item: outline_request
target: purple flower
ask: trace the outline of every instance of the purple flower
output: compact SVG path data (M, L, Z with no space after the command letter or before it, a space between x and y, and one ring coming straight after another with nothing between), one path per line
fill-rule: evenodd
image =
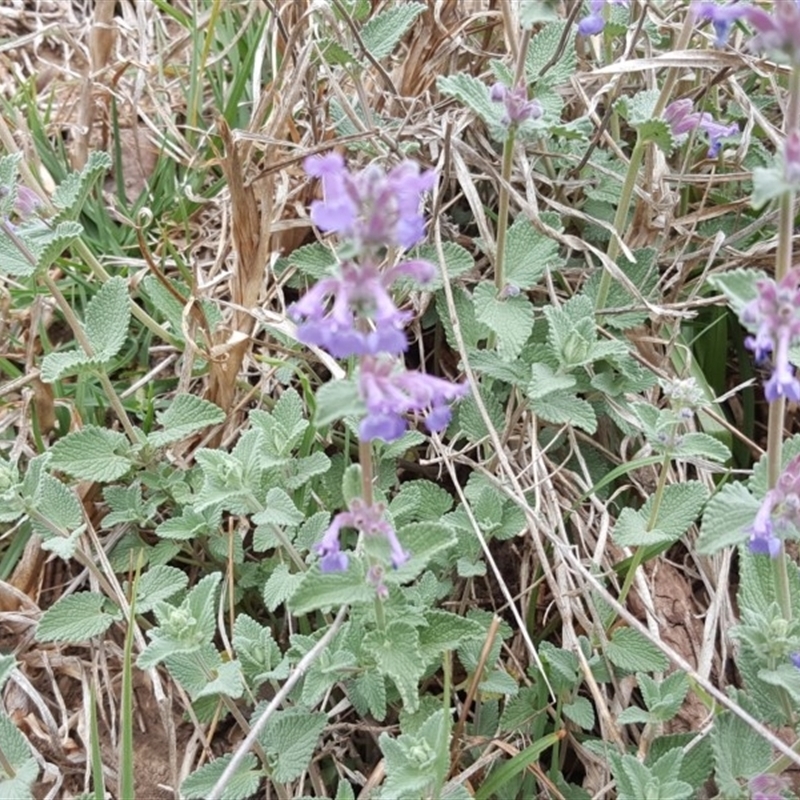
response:
M757 7L746 7L743 15L751 26L756 29L757 33L750 43L751 49L762 52L766 52L777 57L783 56L796 64L800 64L800 3L789 0L781 0L773 4L773 11L772 15Z
M726 126L721 123L716 122L709 113L702 113L698 127L708 135L709 139L709 143L708 158L714 158L718 155L721 148L721 139L736 136L739 132L739 128L737 123Z
M663 118L670 126L673 135L678 136L686 134L697 128L700 123L700 114L693 111L693 102L688 98L682 98L671 103L664 109Z
M725 47L732 26L735 21L746 15L751 8L744 4L739 4L736 0L732 3L724 6L707 0L693 0L691 7L691 12L698 20L711 21L716 34L715 47Z
M385 507L381 504L367 505L362 499L356 498L350 502L349 510L336 515L319 544L314 549L322 556L321 567L322 572L342 571L347 569L348 556L340 551L339 537L342 528L352 528L367 536L383 536L390 545L392 567L397 568L410 559L410 554L403 549L392 526L385 517Z
M504 114L501 121L504 126L518 125L529 119L539 119L543 114L543 108L537 100L528 100L527 89L523 83L514 88L510 89L501 83L495 83L490 89L490 97L493 102L504 104Z
M757 362L763 361L768 354L772 353L773 373L765 387L766 398L771 402L783 396L800 403L800 381L795 377L794 368L789 361L789 349L800 337L800 268L794 267L778 284L772 279L764 279L757 282L758 296L743 308L741 319L744 325L755 330L755 335L746 338L745 345L754 352Z
M796 652L790 655L790 660L794 666L800 669L800 652Z
M717 156L721 147L721 139L739 134L738 124L733 123L729 126L716 122L708 112L694 112L692 101L686 97L675 101L667 106L663 114L663 118L670 126L673 136L681 136L699 128L709 136L709 144L708 157L713 158Z
M419 372L411 371L395 371L393 362L374 358L363 358L361 364L359 379L359 391L367 409L367 415L360 424L359 433L363 440L381 439L387 442L395 441L403 434L407 427L404 415L410 413L423 415L423 421L430 432L442 431L450 421L451 413L449 405L468 391L467 384L458 384Z
M590 0L589 7L590 11L589 15L583 18L578 25L578 33L583 36L589 36L598 34L602 32L605 26L604 8L608 2L614 5L629 6L629 0Z
M298 301L289 308L289 313L298 323L298 338L302 343L322 346L336 358L345 358L350 356L382 353L399 354L408 349L404 328L413 314L398 310L388 292L397 278L407 274L420 282L427 282L433 275L433 266L426 261L410 261L382 271L372 265L360 266L354 263L347 263L342 266L339 275L321 279Z
M377 165L373 164L356 173L349 172L341 155L333 152L323 156L313 156L305 160L304 167L308 175L322 179L324 200L311 203L311 220L324 232L336 232L353 243L358 250L372 251L393 246L409 248L418 243L424 235L424 218L420 212L421 195L432 188L436 179L434 171L420 172L419 165L407 159L386 173Z
M751 794L751 800L783 800L784 795L782 793L790 789L790 785L788 780L777 775L771 774L760 774L750 779L749 783L749 787ZM794 662L794 655L792 659Z
M780 553L782 545L780 540L775 534L775 528L772 518L772 512L778 501L778 494L771 490L765 497L756 515L753 525L748 529L750 534L749 548L754 554L767 555L775 559Z

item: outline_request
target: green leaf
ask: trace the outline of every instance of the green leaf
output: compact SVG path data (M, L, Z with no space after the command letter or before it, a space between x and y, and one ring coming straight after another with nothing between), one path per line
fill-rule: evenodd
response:
M305 275L315 280L328 276L337 264L336 254L329 247L319 243L313 243L295 249L288 257L289 264Z
M327 381L318 388L316 394L316 411L314 415L314 426L320 428L348 416L364 414L365 408L360 398L357 384L354 380L348 379Z
M386 678L376 670L365 670L348 684L353 695L352 700L356 708L364 707L364 713L369 712L378 722L386 718L387 709Z
M484 324L498 336L497 348L501 358L511 362L518 357L532 332L534 317L532 303L525 297L519 295L499 299L497 289L490 282L481 282L474 288L473 301L475 305L476 319Z
M442 94L456 98L487 123L494 138L503 138L494 134L500 134L503 129L501 121L504 111L501 103L494 103L489 96L489 88L480 80L466 73L456 73L448 76L438 76L437 81L437 87Z
M15 723L4 713L0 713L0 742L5 758L14 772L14 778L7 775L4 770L0 770L0 797L4 800L34 800L33 786L39 775L39 766L31 751L31 747Z
M458 404L455 410L455 426L464 433L471 442L478 442L486 438L489 432L482 416L479 411L474 397L471 393ZM490 421L496 431L504 430L505 419L504 408L496 394L485 386L479 384L479 391Z
M74 172L67 176L52 194L51 200L54 206L60 211L58 219L77 218L93 186L111 167L111 158L105 151L94 151L88 155L86 163L80 172Z
M0 231L0 272L12 276L26 277L45 270L77 239L83 234L83 228L79 223L70 221L61 222L52 228L40 219L26 225L20 225L16 232L35 261L34 266L4 231Z
M716 716L711 736L715 768L715 781L722 796L739 796L741 788L740 779L748 779L766 771L772 759L772 746L742 720L729 711Z
M664 489L655 524L648 531L648 525L653 504L655 497L649 497L642 509L635 511L629 508L623 509L614 531L614 540L620 546L645 546L675 541L681 537L695 521L707 497L707 491L704 485L697 481L668 485Z
M569 374L559 374L550 366L543 362L532 363L530 370L530 381L526 389L526 393L530 399L537 400L555 392L563 394L563 390L572 389L576 384L576 378Z
M470 640L485 640L486 634L486 628L475 620L469 619L456 614L437 609L433 609L425 612L426 627L420 629L418 638L420 651L423 661L430 663L437 661L443 651L449 651L457 649L462 642Z
M461 335L467 350L475 350L480 342L486 339L490 334L490 329L478 321L476 315L476 308L468 291L463 287L456 285L453 289L453 302ZM454 349L458 348L453 326L444 293L440 291L436 296L436 310L445 332L445 336L449 345Z
M156 527L155 531L158 536L166 539L187 540L202 536L209 536L218 530L222 515L220 507L210 506L201 511L197 511L189 505L183 508L180 516L167 519Z
M281 652L274 640L270 629L260 624L246 614L239 614L234 624L232 645L245 675L255 688L267 680L285 678L288 674L288 664L282 661Z
M565 717L585 730L591 730L595 724L595 715L592 703L585 697L577 696L572 703L564 704L562 708Z
M563 266L564 260L559 254L559 244L554 240L546 237L537 231L529 220L521 215L508 230L505 249L505 281L523 290L533 288L546 271ZM545 213L541 216L543 222L560 231L561 225L558 215Z
M267 723L260 739L265 750L272 770L272 779L279 783L287 783L300 777L307 768L315 749L318 740L327 723L327 716L323 713L312 713L300 707L277 711ZM252 719L259 717L258 706Z
M11 675L16 667L16 657L12 654L0 655L0 690L4 686L7 680Z
M782 197L796 189L792 184L786 181L785 173L782 169L755 167L752 173L753 190L751 197L751 207L758 211L771 201Z
M132 466L131 447L125 435L119 432L93 426L87 426L82 429L69 434L55 443L50 452L49 468L63 472L77 479L104 483L117 480L127 473Z
M531 39L526 55L525 70L528 82L536 85L535 96L539 96L543 88L567 84L575 73L577 62L574 33L568 34L564 47L560 49L562 37L566 24L562 21L545 24ZM544 70L547 65L551 65L545 73Z
M419 700L418 683L426 667L420 648L419 634L416 628L404 621L396 620L389 623L384 630L371 631L363 638L362 649L374 659L379 670L394 682L401 696L405 710L412 712L418 707Z
M152 567L140 577L137 585L136 608L136 613L145 613L153 609L157 603L167 600L185 589L188 585L189 580L187 575L181 570L175 567L163 565L157 565Z
M126 280L118 275L109 279L94 296L87 306L85 313L85 324L86 334L94 352L93 358L104 363L117 355L127 340L130 315L130 304Z
M591 405L585 400L567 392L552 392L542 398L531 400L531 407L534 412L545 421L557 424L569 424L579 428L591 434L595 433L597 426L597 417Z
M664 154L669 155L676 145L676 140L672 132L670 125L663 119L651 119L641 123L637 126L638 134L641 141L655 143Z
M474 259L470 252L463 247L453 242L442 242L442 253L444 257L444 265L448 280L452 282L456 278L468 272L474 268ZM433 278L425 287L427 291L438 291L442 285L441 265L437 247L430 245L422 245L413 251L412 255L416 259L428 261L438 266Z
M426 4L418 2L405 2L376 15L365 24L361 31L361 38L367 50L377 61L391 54L419 15L426 9Z
M238 661L224 661L214 645L209 642L190 652L180 652L167 656L164 661L171 675L189 694L192 700L215 695L224 695L235 699L242 696L244 689L244 680Z
M265 502L265 509L252 516L253 522L259 525L276 525L282 527L294 527L300 525L305 519L304 513L299 510L286 492L282 489L274 487L268 491Z
M168 410L156 413L156 419L164 430L152 432L148 437L148 441L155 447L161 447L173 442L182 440L194 433L212 425L221 424L225 419L225 412L215 404L194 395L186 393L180 393L172 398Z
M767 274L761 270L745 269L734 269L721 273L709 275L708 282L713 288L724 294L735 314L740 317L745 306L757 296L756 281L769 278Z
M743 543L747 537L746 528L753 524L760 505L743 484L737 482L727 484L709 500L704 513L700 532L695 545L698 552L704 554L711 554L725 547Z
M202 578L186 596L180 606L175 606L165 602L157 603L154 608L159 625L147 633L151 641L138 657L137 663L140 668L147 669L153 667L170 656L180 652L190 652L198 650L213 639L216 629L216 598L218 586L223 574L219 572L213 572Z
M609 752L609 758L617 785L617 800L640 800L644 798L655 800L689 800L695 793L695 789L687 783L674 779L680 770L683 754L679 748L667 753L651 766L643 765L634 755Z
M615 103L615 110L635 128L654 119L654 111L660 93L656 90L644 90L632 96L623 96Z
M82 592L60 598L55 604L45 611L39 622L36 633L36 639L41 642L54 641L84 642L93 637L103 634L114 622L123 619L119 609L101 594L92 592Z
M346 604L374 603L375 589L367 583L363 571L357 562L351 561L348 571L342 572L322 573L317 564L303 575L302 581L293 596L291 613L299 617L312 611L325 609Z
M384 582L388 585L396 585L408 582L420 574L434 556L447 550L456 544L456 537L451 528L443 524L426 521L406 525L397 530L397 536L401 544L410 555L410 559L400 567L389 572L384 577ZM386 563L390 562L388 545L383 538L378 539L368 539L365 543L369 553L373 547L375 552L379 552Z
M723 464L731 458L731 450L722 442L708 434L697 432L691 432L681 436L678 444L671 452L673 458L677 459L690 458L703 458Z
M24 155L20 152L7 155L0 158L0 186L4 187L4 191L0 197L0 215L8 217L15 212L15 205L17 197L18 177L18 167Z
M303 573L291 573L287 564L278 564L271 573L263 588L263 599L268 610L273 611L290 599L303 581Z
M102 368L102 363L87 357L82 351L68 351L64 352L56 352L47 354L42 360L40 376L45 383L52 383L63 378L76 374L90 373Z
M530 28L541 22L554 22L560 19L558 12L558 2L555 0L521 0L519 15L520 23L523 28Z
M44 472L40 477L37 489L35 501L36 509L67 536L83 525L83 512L82 507L73 490L56 478ZM37 532L45 538L53 537L53 531L33 519L32 523Z
M629 628L619 628L615 632L608 646L606 653L610 661L616 666L626 671L631 672L665 671L669 664L668 660L652 643L636 630Z
M204 765L187 777L181 785L180 790L181 796L187 800L204 800L210 793L233 758L232 754L226 754ZM246 800L257 792L263 776L262 772L258 767L257 761L254 755L248 753L227 783L221 796L222 800Z

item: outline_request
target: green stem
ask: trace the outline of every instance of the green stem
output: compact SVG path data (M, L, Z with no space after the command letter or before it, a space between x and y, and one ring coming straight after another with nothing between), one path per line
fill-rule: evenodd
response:
M506 237L508 224L509 206L510 197L508 187L510 183L513 160L513 154L516 135L515 125L511 125L508 130L503 150L502 171L502 179L500 188L498 212L496 250L494 275L495 285L498 292L502 291L505 285L504 262Z
M359 454L359 462L361 467L362 499L366 505L370 506L374 505L373 479L373 468L372 449L370 441L366 441L360 440L358 448ZM377 628L382 631L385 630L386 622L382 599L378 595L376 590L374 602L375 615Z
M660 469L657 486L654 495L651 509L646 528L647 533L655 528L666 485L671 457L666 453ZM645 546L638 546L629 567L619 597L620 604L624 604L638 568L641 564L647 549Z
M611 237L607 251L608 258L612 261L616 261L620 252L620 240L624 233L635 186L646 148L646 143L637 136L637 140L633 150L623 184L621 196L616 212L613 225L616 235ZM598 314L605 308L611 284L611 274L608 269L604 269L599 284L595 309Z
M779 283L792 267L795 200L796 195L794 191L788 191L781 198L779 206L778 237L775 268L775 280ZM768 420L767 443L767 459L768 489L772 489L777 485L782 469L782 455L785 409L785 398L781 397L770 404ZM792 620L792 602L788 571L788 562L783 544L777 557L772 560L775 591L785 619ZM784 132L788 134L797 129L800 116L800 65L794 65L790 79L788 106L784 123Z

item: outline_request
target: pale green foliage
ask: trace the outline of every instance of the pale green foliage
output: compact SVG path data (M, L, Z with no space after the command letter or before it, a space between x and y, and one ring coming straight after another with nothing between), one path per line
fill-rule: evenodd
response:
M181 796L189 800L202 800L209 795L218 780L232 759L232 755L227 754L205 764L186 778L181 785ZM262 778L255 756L248 754L244 758L240 766L227 783L222 796L223 800L248 800L257 790Z
M621 546L643 546L673 542L680 538L686 532L696 519L707 498L707 489L698 480L665 486L655 520L651 521L654 498L650 497L639 511L626 507L620 513L614 532L615 542Z
M631 628L618 628L613 635L606 652L609 659L615 666L630 672L663 671L667 669L669 663L665 656L650 641L637 631Z
M181 393L171 399L168 410L157 413L156 417L163 430L154 432L148 435L148 442L155 447L161 447L173 442L180 441L208 426L222 423L225 419L225 413L221 408L210 402L191 394Z
M689 688L688 677L682 671L676 671L660 683L655 681L645 673L638 673L636 677L647 711L636 707L629 707L619 714L617 719L620 724L639 723L656 723L669 721L679 712Z
M125 435L120 432L94 426L86 426L82 429L71 433L56 442L51 449L48 466L52 469L61 471L77 479L101 482L110 482L118 479L127 473L132 467L132 448Z
M282 661L282 656L269 628L261 625L244 613L238 615L234 624L232 643L245 677L254 689L267 680L284 679L288 672L288 665Z
M363 42L368 52L376 59L381 59L391 54L419 15L426 9L426 4L419 2L406 2L395 6L374 16L365 24L360 33Z
M31 751L30 746L23 735L11 719L4 713L0 713L0 746L6 759L14 771L13 777L0 768L0 797L16 800L32 800L34 784L39 774L39 766Z
M475 287L473 298L476 309L476 318L497 335L497 351L504 360L513 361L518 357L532 331L534 316L533 307L529 300L522 296L503 297L490 282L482 282Z
M154 609L159 626L147 632L151 641L139 656L137 663L140 668L145 669L155 666L168 657L176 653L191 653L197 651L212 640L216 627L216 602L218 586L221 579L221 573L214 572L201 579L188 593L179 607L162 601L155 604Z
M711 736L715 774L715 780L722 796L740 797L741 784L739 779L746 780L767 770L772 759L772 748L766 741L743 721L728 711L716 717ZM742 693L737 693L739 702L743 701ZM749 704L743 703L747 709Z
M383 732L378 740L386 761L387 778L379 795L384 800L403 800L436 795L436 791L443 783L449 763L450 723L444 709L433 713L415 733L402 734L396 739Z
M61 598L42 615L36 631L36 639L41 642L58 641L81 642L104 633L115 621L119 621L122 617L121 611L101 594L90 592L83 592L71 595L67 595Z
M173 677L186 689L193 700L204 697L222 694L235 699L241 696L244 690L244 679L238 661L223 660L220 654L212 644L207 643L189 652L178 652L165 656L164 662Z
M97 151L90 153L83 168L80 172L74 172L66 177L53 193L51 200L53 204L59 211L57 216L58 220L70 218L75 219L86 201L92 188L106 172L110 169L112 165L110 156L104 152Z
M727 484L709 500L704 513L700 534L696 542L697 551L708 555L724 547L740 544L747 538L746 528L752 524L759 507L759 501L739 482Z
M531 222L523 217L519 217L510 227L507 234L505 253L505 281L523 290L532 288L548 270L558 269L564 265L564 259L559 253L559 247L557 241L545 237L536 230ZM562 229L559 217L551 213L543 213L540 221L559 231Z
M647 766L643 764L633 755L608 752L617 786L617 799L622 800L640 800L645 797L654 800L688 800L695 795L695 789L690 784L675 778L679 772L683 758L682 750L676 748L666 753L654 764Z
M442 251L444 264L441 263L437 247L430 245L423 245L417 248L413 254L415 258L428 261L438 266L431 282L425 285L425 289L429 291L438 291L442 285L442 266L449 281L453 281L460 276L470 271L474 266L474 260L469 251L454 242L442 242Z
M188 586L188 576L180 569L165 565L157 565L152 567L140 577L137 584L136 613L145 613L154 608L157 603L168 600L178 593L183 591Z
M266 725L259 739L267 755L272 778L278 783L285 783L296 779L305 771L316 746L318 740L327 723L327 717L324 713L312 712L302 708L292 708L275 712ZM259 706L253 714L253 720L259 716Z
M75 372L101 369L118 354L125 342L127 336L130 316L130 308L126 280L117 276L109 279L94 296L87 306L85 313L85 335L92 349L91 355L80 350L53 353L43 357L41 369L42 379L47 382L53 382Z
M767 274L761 270L745 269L734 269L722 273L710 275L708 279L710 285L724 294L731 308L738 317L747 304L757 296L756 281L768 278Z

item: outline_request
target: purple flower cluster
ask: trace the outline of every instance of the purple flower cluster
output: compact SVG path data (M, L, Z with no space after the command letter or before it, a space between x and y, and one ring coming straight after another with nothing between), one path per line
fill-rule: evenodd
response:
M320 566L323 572L343 571L347 569L349 561L347 553L341 551L339 538L343 528L351 528L367 536L382 536L389 542L391 553L391 563L394 568L400 567L410 558L410 554L403 549L392 526L385 518L385 507L381 504L368 505L356 497L350 504L349 510L336 515L315 549L322 558Z
M504 126L518 125L529 119L539 119L543 114L543 108L537 100L529 100L525 85L521 84L511 89L500 83L495 83L490 89L490 97L493 102L504 104L504 115L501 121Z
M697 129L701 130L708 136L709 142L708 158L715 158L719 153L722 143L722 139L737 135L740 131L737 122L727 126L714 120L710 113L693 111L693 105L691 99L685 98L670 103L664 111L663 118L669 125L674 136L680 136Z
M751 552L777 558L781 551L782 543L779 535L791 527L800 528L800 455L791 460L779 478L775 488L768 491L757 513L753 524L748 530L750 537L749 545Z
M303 165L308 175L322 179L324 199L311 204L311 219L323 232L336 232L353 243L362 253L364 249L378 249L395 246L406 249L415 246L423 237L425 222L420 210L421 194L433 188L436 174L432 171L421 172L418 164L407 159L387 173L374 164L355 174L349 172L341 155L332 152L324 156L308 158Z
M365 358L361 361L359 379L359 390L368 412L360 424L359 433L363 439L379 438L390 442L400 437L406 429L405 413L422 414L424 423L430 432L438 432L447 427L451 416L450 403L464 396L468 388L466 384L457 384L416 371L396 370L394 362L386 359Z
M390 291L398 279L406 276L424 284L433 277L435 267L426 261L412 260L385 268L381 263L390 249L407 249L417 244L424 234L425 221L421 211L422 194L434 186L435 176L432 171L422 172L417 164L407 160L387 172L373 164L358 172L350 172L338 153L306 159L305 168L308 175L322 179L323 199L311 203L311 219L322 231L337 233L345 242L339 253L343 260L335 274L321 279L288 311L298 324L298 340L324 348L336 358L358 357L358 390L366 410L358 431L363 442L378 438L391 443L406 431L408 415L420 416L430 432L442 431L450 421L450 404L467 393L466 384L457 384L419 372L407 371L398 358L409 346L404 330L412 315L397 308ZM343 527L354 528L367 536L382 535L390 544L392 566L398 567L408 559L380 503L372 505L357 499L351 503L348 511L338 513L315 550L322 556L321 567L324 572L346 570L349 556L340 549L339 535ZM513 91L505 99L510 121L516 123L533 113L535 106ZM386 591L375 564L368 578L382 597Z
M743 309L741 319L745 326L755 331L755 335L748 337L745 342L746 346L753 351L757 362L763 362L771 354L773 372L765 386L765 394L768 401L773 402L782 396L800 403L800 382L795 375L795 369L789 360L789 348L800 340L800 267L794 267L778 284L772 279L764 279L757 282L758 296Z
M762 8L746 3L740 3L736 0L723 6L707 0L693 0L691 10L697 19L710 21L716 33L715 43L718 48L726 44L732 25L739 19L745 20L757 31L750 43L750 48L755 51L768 53L778 58L783 57L796 64L800 64L800 0L780 0L774 3L772 15Z
M590 13L579 22L578 27L578 33L583 36L589 36L598 34L602 32L605 26L604 8L608 4L618 5L628 7L629 5L629 0L590 0L589 8Z

